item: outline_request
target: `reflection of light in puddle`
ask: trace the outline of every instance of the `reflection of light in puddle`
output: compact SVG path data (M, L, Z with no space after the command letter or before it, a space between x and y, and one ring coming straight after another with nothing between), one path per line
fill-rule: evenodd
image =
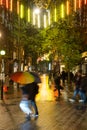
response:
M38 86L40 86L39 89L39 94L37 96L36 100L54 100L54 97L53 90L49 88L48 81L48 76L45 74L41 76L41 79L42 83Z

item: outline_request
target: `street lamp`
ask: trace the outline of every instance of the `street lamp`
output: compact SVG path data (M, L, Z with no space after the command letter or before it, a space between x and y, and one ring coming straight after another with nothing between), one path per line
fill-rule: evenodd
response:
M1 49L0 54L2 57L1 70L1 100L3 100L3 85L5 76L4 75L4 61L3 56L5 55L5 51L3 49L2 51Z

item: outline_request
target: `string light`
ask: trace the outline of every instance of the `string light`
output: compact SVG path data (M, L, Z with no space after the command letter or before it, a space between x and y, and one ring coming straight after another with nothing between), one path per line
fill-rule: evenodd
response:
M28 8L28 22L30 22L30 8Z
M20 4L18 0L17 2L17 12L18 16L20 12Z
M55 6L54 13L54 17L55 23L57 20L56 16L57 12L56 8Z
M81 8L81 0L79 0L79 8Z
M8 10L8 4L9 6L8 1L8 0L6 0L6 7Z
M67 15L69 15L69 1L67 0L66 5L67 6L66 9Z
M47 27L46 22L46 15L44 13L44 28L46 28Z
M22 3L20 6L20 17L23 18L24 16L24 7Z
M10 10L12 13L13 1L13 0L10 0Z
M74 0L74 10L76 13L77 3L76 5L76 0Z
M64 18L64 4L61 4L61 18Z

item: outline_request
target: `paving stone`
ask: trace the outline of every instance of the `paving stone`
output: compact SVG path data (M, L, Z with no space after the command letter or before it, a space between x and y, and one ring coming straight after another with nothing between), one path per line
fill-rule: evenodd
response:
M19 103L21 99L21 95L20 94L18 98L18 95L17 95L14 94L6 96L8 97L6 100L6 98L2 101L1 99L0 102L0 130L87 130L87 108L86 110L87 105L84 105L77 102L73 104L72 104L69 102L62 99L64 98L62 98L58 101L37 101L37 105L39 110L39 116L37 120L32 119L31 121L25 121L25 117L24 113L20 110L19 105Z

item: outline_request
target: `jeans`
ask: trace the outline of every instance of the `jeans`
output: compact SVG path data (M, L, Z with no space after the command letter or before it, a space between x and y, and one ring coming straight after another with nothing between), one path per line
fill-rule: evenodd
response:
M74 92L73 99L75 99L77 94L79 94L82 100L84 100L85 103L86 99L86 95L85 92L84 92L78 88L76 88Z
M22 111L28 115L32 113L31 109L29 108L30 104L29 100L21 100L20 104L19 105Z

